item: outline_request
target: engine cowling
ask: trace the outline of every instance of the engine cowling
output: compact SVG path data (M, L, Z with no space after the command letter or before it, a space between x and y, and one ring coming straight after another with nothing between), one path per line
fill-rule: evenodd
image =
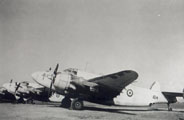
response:
M67 89L71 86L70 83L71 79L71 75L67 73L60 73L58 74L57 74L54 84L54 86L56 90L57 91L61 93L62 94L66 94Z

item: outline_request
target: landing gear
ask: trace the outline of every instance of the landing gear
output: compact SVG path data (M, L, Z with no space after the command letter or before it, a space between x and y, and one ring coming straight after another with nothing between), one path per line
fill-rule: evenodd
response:
M172 108L168 108L168 111L172 111Z
M172 111L172 108L170 107L170 103L167 103L168 109L168 111Z
M71 102L70 98L66 97L61 101L61 107L68 108L70 108L71 104Z
M153 104L154 103L150 103L149 106L151 107Z
M26 103L29 104L34 104L34 103L33 99L29 98L31 99L27 99Z
M23 98L24 97L20 97L17 101L17 103L21 103L25 104L25 102Z
M61 107L68 108L72 110L82 110L83 108L83 101L81 99L77 98L71 101L70 98L66 97L62 100L61 105Z
M72 101L70 109L75 110L82 110L83 108L83 101L77 98L78 99L75 99Z

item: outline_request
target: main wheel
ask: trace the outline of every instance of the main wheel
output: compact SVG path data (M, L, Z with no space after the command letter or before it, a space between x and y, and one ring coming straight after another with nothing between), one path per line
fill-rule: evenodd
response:
M28 104L34 104L33 99L29 99L25 102Z
M172 108L169 108L168 111L172 111Z
M17 103L21 103L25 104L25 102L23 98L24 97L20 97L17 101Z
M78 99L74 99L71 104L71 107L70 108L74 110L82 110L83 108L83 101Z
M71 104L71 102L70 98L66 97L62 100L61 105L61 107L68 108L70 108Z

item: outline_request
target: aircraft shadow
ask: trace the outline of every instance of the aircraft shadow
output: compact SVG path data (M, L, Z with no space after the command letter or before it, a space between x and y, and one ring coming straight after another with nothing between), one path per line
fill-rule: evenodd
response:
M92 111L100 111L104 112L117 113L122 114L133 115L137 115L134 113L128 113L131 112L137 112L141 111L139 112L146 111L144 112L151 111L169 111L166 109L158 109L160 108L156 109L158 108L152 109L130 109L126 108L128 109L125 109L121 108L123 109L115 108L103 108L92 106L84 106L83 111L87 110ZM58 105L52 105L48 107L57 107L64 108ZM173 111L175 110L171 111L172 112L182 112L183 114L184 111ZM64 109L66 109L65 107Z
M145 111L143 112L156 111L164 111L169 112L171 111L169 111L166 109L123 109L111 108L113 109L109 108L100 108L96 107L92 106L94 107L89 106L91 107L86 106L85 105L84 110L99 111L111 112L111 113L115 112L113 113L122 113L132 115L137 115L134 113L127 113L127 111L128 111L132 112L130 111L135 112L140 112ZM173 110L173 111L170 112L181 112L184 113L184 111L179 110L181 111L177 111Z
M161 109L157 108L159 109L156 108L151 110L154 111L162 111L175 112L180 112L184 113L184 109L182 112L181 110L179 111L180 110L175 111L177 110L168 111L166 107L166 109Z
M133 112L138 111L136 112L141 111L153 111L151 110L147 110L133 109L126 109L112 108L101 108L93 106L84 106L83 110L82 111L88 110L91 111L99 111L104 112L117 113L122 114L133 115L137 115L134 113L128 113L131 112ZM64 108L58 105L52 105L48 107L57 107ZM65 107L64 109L66 109ZM130 111L128 112L126 111Z
M105 108L91 107L86 106L82 109L84 110L97 111L107 112L114 113L124 114L131 115L135 115L137 114L133 113L124 112L124 109L117 109L109 108Z

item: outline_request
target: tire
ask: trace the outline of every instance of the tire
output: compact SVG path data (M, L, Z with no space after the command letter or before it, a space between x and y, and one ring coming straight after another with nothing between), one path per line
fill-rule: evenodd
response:
M20 97L17 102L17 103L21 103L25 104L25 102L23 98L21 97Z
M172 111L172 108L169 108L168 111Z
M28 104L34 104L33 99L29 99L25 102Z
M65 97L62 101L61 103L61 107L68 108L70 108L71 104L71 102L70 98Z
M83 108L83 101L78 99L74 99L71 104L71 109L74 110L82 110Z

